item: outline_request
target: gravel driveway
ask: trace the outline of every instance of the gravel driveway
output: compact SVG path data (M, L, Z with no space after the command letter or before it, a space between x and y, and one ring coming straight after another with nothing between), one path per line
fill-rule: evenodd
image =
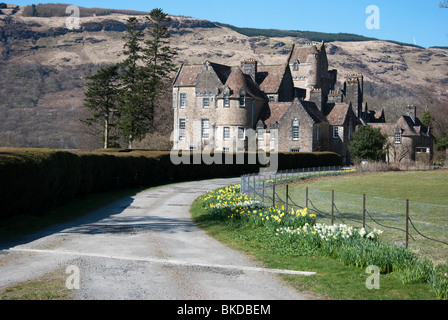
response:
M192 222L189 211L190 206L195 199L209 190L239 182L239 178L200 181L161 186L122 200L67 224L56 226L27 238L19 243L0 244L0 289L20 281L28 280L68 266L73 266L79 270L79 289L75 290L76 299L166 299L217 299L235 299L239 300L254 299L272 300L289 299L307 299L305 295L298 293L281 283L276 273L289 271L264 269L244 255L228 248L209 236Z

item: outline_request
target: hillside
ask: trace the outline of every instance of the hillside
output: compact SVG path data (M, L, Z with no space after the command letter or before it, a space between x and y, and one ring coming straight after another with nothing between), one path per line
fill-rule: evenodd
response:
M122 59L123 33L129 14L135 14L144 26L144 17L138 12L110 11L81 11L81 30L69 30L65 27L66 17L60 13L52 17L26 16L29 9L9 4L0 17L0 66L2 73L0 80L0 145L10 146L64 148L73 149L86 149L100 146L102 142L95 142L78 120L85 112L82 107L84 94L83 78L95 72L100 65L115 63ZM426 106L440 119L444 119L448 102L448 50L441 48L427 49L376 40L363 41L334 41L326 43L330 67L338 70L339 81L348 73L363 73L365 77L365 94L371 108L384 108L388 119L392 120L402 113L403 107L408 104L418 104L420 113ZM177 64L186 63L201 63L207 60L223 64L238 65L243 59L254 58L264 65L285 63L289 50L294 43L307 43L308 39L289 36L250 36L242 34L226 25L185 17L173 16L169 28L173 36L172 45L178 48ZM167 139L172 127L170 103L168 99L159 115L158 131Z

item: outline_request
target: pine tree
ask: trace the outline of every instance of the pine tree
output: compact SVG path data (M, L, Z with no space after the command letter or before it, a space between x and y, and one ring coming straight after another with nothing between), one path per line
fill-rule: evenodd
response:
M146 18L150 24L147 32L148 38L144 43L146 44L143 57L145 77L145 83L147 102L147 106L145 114L146 120L153 126L154 111L157 101L160 96L170 94L162 89L164 82L169 79L169 74L175 70L175 66L173 60L177 53L175 49L170 46L169 41L171 35L168 31L167 24L171 19L160 9L153 9Z
M122 93L120 101L120 112L121 116L119 120L119 126L122 134L128 138L128 147L132 148L132 143L135 138L140 136L144 126L139 116L142 108L141 103L144 100L142 87L143 71L141 66L143 33L140 29L137 19L131 16L127 21L127 27L126 31L124 49L123 53L127 56L125 60L119 64L120 68L120 76L122 87Z
M175 69L172 60L176 53L169 45L169 40L170 36L166 24L169 20L167 14L163 13L161 9L153 9L146 18L149 22L150 26L147 31L148 39L144 40L144 33L141 29L136 18L132 17L128 19L127 29L125 38L126 40L124 53L128 57L120 64L123 93L120 106L121 115L120 122L120 127L123 133L129 139L128 147L132 148L132 142L136 139L142 139L151 129L153 125L154 113L155 106L157 99L162 93L167 94L160 89L163 87L163 82L167 80L168 76Z
M118 85L119 87L118 66L114 65L105 68L101 68L97 73L87 78L86 86L87 90L84 101L84 106L91 110L91 117L82 121L89 125L93 125L94 123L103 122L103 134L104 148L108 148L112 146L114 141L117 137L111 135L112 130L115 126L115 120L118 116L118 111L117 107L118 103L119 92Z

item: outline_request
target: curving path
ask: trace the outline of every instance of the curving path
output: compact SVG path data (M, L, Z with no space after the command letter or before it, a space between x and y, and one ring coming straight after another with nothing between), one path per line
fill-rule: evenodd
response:
M195 225L190 217L189 208L193 201L208 190L239 182L239 178L182 183L158 187L119 201L93 213L64 225L56 226L23 240L19 243L0 244L0 288L57 270L65 273L65 267L72 265L80 270L80 287L76 292L76 299L217 299L264 299L307 299L305 295L298 293L281 283L276 274L290 270L265 270L242 254L226 247L209 236Z

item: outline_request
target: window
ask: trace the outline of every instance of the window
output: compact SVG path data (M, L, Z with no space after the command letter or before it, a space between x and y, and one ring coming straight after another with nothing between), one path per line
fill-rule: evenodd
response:
M245 127L238 127L238 140L245 140Z
M225 140L229 140L230 138L230 127L223 127L223 139Z
M203 98L203 108L209 108L210 104L210 99L208 98Z
M338 126L334 126L333 129L333 138L339 138L339 128Z
M209 139L210 136L209 131L209 119L202 119L201 122L201 135L202 139L206 139L205 140Z
M186 102L187 94L185 93L180 93L180 108L186 108Z
M289 151L292 152L300 152L300 148L289 148Z
M295 60L293 66L293 71L299 71L299 64L300 64L299 60Z
M396 132L395 135L394 139L396 144L400 144L402 142L401 139L402 141L401 136L401 132Z
M225 94L224 97L224 107L229 107L230 105L230 98L228 94Z
M241 95L239 99L239 106L241 107L245 107L246 105L246 97L245 95Z
M271 95L269 95L268 98L269 98L269 102L275 102L275 96Z
M348 139L349 141L352 140L352 129L350 125L348 128Z
M318 141L320 140L320 127L318 126L316 126L316 139L315 137L316 141Z
M430 149L425 147L417 147L416 150L417 153L430 153Z
M230 148L228 147L223 147L223 152L226 153L230 152Z
M181 140L185 139L186 123L186 119L182 118L180 119L179 120L179 140Z
M298 118L294 118L292 121L291 135L291 139L294 140L299 140L300 132L300 125L299 120Z
M395 126L394 133L394 141L397 145L398 144L402 143L402 131L400 127L398 125L396 128Z
M258 140L263 140L264 138L264 129L262 128L258 128L260 129L257 129Z

